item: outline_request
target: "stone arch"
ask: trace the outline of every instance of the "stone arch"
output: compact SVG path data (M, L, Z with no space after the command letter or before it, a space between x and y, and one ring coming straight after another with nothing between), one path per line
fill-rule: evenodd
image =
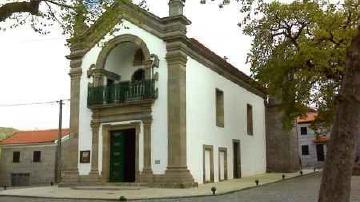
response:
M126 42L130 42L135 44L142 50L144 57L145 64L146 62L151 60L151 56L150 52L145 43L142 39L137 36L129 34L125 34L116 37L107 42L106 43L104 47L101 51L97 59L96 66L96 68L99 68L104 69L107 57L116 46L122 43Z

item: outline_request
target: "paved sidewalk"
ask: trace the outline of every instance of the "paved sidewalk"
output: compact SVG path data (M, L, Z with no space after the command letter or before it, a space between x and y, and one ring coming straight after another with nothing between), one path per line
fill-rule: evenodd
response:
M152 188L144 187L125 187L109 186L95 187L67 188L54 186L23 188L0 191L0 198L3 196L20 196L48 198L86 199L89 200L100 199L119 199L120 196L124 196L128 199L145 199L176 198L212 195L211 187L215 186L217 189L216 194L223 194L253 187L255 187L255 180L259 179L259 185L269 184L275 182L282 181L282 173L268 173L254 176L220 182L201 185L197 188L179 189ZM299 172L295 173L285 173L285 178L287 179L300 176ZM314 173L313 170L303 170L303 174L306 175Z

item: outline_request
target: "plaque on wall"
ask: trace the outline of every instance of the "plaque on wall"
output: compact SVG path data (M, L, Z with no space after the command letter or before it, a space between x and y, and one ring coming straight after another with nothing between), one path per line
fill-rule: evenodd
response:
M80 163L90 163L90 150L85 150L87 151L80 151Z

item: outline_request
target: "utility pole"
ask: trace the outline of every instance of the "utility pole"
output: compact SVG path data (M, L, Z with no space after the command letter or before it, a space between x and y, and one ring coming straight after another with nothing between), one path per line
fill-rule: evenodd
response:
M62 161L61 154L62 146L61 148L62 130L62 112L63 100L59 100L59 115L58 136L56 153L55 170L55 182L58 183L60 182L61 178L61 173Z

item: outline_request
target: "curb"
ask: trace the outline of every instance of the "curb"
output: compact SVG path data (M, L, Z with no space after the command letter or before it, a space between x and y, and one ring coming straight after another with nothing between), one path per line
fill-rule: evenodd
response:
M315 172L307 173L308 174L299 175L289 178L282 179L275 181L263 184L256 185L234 190L223 192L215 195L209 194L192 195L188 196L158 197L149 198L127 199L127 201L135 201L152 200L156 200L177 199L197 198L201 197L220 196L237 192L263 187L283 182L294 180L299 178L304 177L312 176L320 174L320 170ZM41 199L70 200L75 200L94 201L119 201L119 199L94 198L82 198L64 197L60 197L38 196L33 196L13 195L7 194L1 195L1 190L0 192L0 198L4 197L25 198Z

